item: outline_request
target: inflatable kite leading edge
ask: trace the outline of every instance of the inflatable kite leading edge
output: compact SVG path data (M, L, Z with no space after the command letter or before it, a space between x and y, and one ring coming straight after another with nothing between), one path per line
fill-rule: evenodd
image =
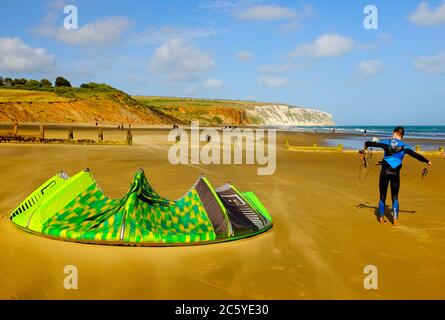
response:
M149 184L142 169L136 173L128 193L119 199L111 199L104 195L88 168L72 177L62 172L46 182L21 203L11 214L10 219L20 228L32 233L57 239L79 242L118 245L149 246L188 245L229 241L249 237L266 231L272 227L272 218L253 192L240 192L229 183L215 190L205 177L201 176L190 190L180 199L173 201L164 198L157 194Z

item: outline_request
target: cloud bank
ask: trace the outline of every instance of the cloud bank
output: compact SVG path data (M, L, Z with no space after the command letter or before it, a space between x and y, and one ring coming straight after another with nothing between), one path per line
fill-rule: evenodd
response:
M291 55L295 57L308 56L316 58L320 58L335 57L343 55L351 51L354 45L352 38L344 36L337 34L324 34L317 39L313 42L300 45L295 48Z
M18 38L13 38L5 37L0 39L0 71L7 72L50 72L55 65L55 56L47 53L45 49L31 47Z
M416 11L409 16L409 20L413 23L419 26L436 26L440 25L445 24L445 0L437 8L433 9L430 8L427 2L424 1L419 4Z
M211 56L183 40L178 38L170 40L156 49L149 62L149 70L160 75L161 77L170 81L177 81L198 80L204 76L207 72L215 66L215 62Z
M370 59L372 60L367 60L361 61L358 65L358 70L361 77L365 79L375 76L380 73L381 73L384 67L384 63L382 61L375 59Z
M444 75L445 73L445 52L432 56L422 56L417 58L414 62L414 66L416 69L421 71L427 74L434 75Z

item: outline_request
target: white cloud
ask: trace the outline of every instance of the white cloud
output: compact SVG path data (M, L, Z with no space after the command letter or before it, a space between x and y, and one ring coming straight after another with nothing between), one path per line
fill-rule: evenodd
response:
M45 49L39 48L33 48L24 43L21 39L5 37L6 38L0 38L0 71L7 72L46 72L51 70L55 65L55 57L52 55L47 53Z
M435 9L430 8L427 2L424 1L419 4L416 11L409 16L409 20L413 23L420 26L435 26L445 24L445 0Z
M135 35L134 42L141 44L147 43L151 44L156 43L164 43L172 39L178 38L186 40L189 40L201 38L207 38L211 37L216 36L221 32L211 27L190 27L182 26L168 25L160 28L154 27L150 27L145 31L141 33Z
M259 84L269 87L274 88L282 87L288 84L288 78L284 77L275 77L263 76L257 79Z
M244 20L258 20L269 21L289 19L294 19L298 18L298 12L294 9L273 4L268 5L258 4L260 5L251 6L247 8L241 10L237 10L234 12L234 16L239 19Z
M315 14L315 11L312 5L308 4L304 4L298 9L289 6L289 7L276 4L265 4L263 0L204 0L198 7L207 11L213 11L219 13L231 14L231 16L239 20L250 21L279 21L283 22L279 30L286 32L296 31L300 29L302 25L300 20L311 16Z
M67 30L62 27L57 27L53 24L54 16L49 14L44 20L44 22L37 28L36 33L40 35L54 38L62 42L70 45L93 46L101 47L114 44L120 40L125 30L131 27L132 21L124 17L118 16L104 18L85 25L76 30Z
M215 66L215 62L211 56L183 40L178 38L179 39L172 39L156 49L149 62L149 70L158 73L167 80L174 81L197 80L201 78L206 72Z
M205 84L206 87L210 89L220 89L224 86L224 82L222 80L216 79L208 79Z
M64 9L65 7L65 6L69 5L69 3L65 1L61 0L57 0L47 3L47 5L50 9L54 10L58 10L59 11Z
M367 79L380 73L381 73L384 67L384 63L382 61L374 59L369 60L361 61L358 65L358 69L359 73L362 78Z
M302 56L306 55L311 56L316 58L320 58L340 56L347 53L353 48L354 44L353 40L349 37L347 37L337 34L324 34L317 39L312 43L303 44L299 46L292 52L291 56Z
M441 75L445 74L445 52L441 53L434 56L422 56L418 58L414 61L414 67L419 70L428 74L435 75Z
M260 67L260 71L263 73L282 73L290 71L293 67L293 64L289 63L286 63L284 64L268 65L264 65Z
M258 2L258 0L241 0L236 1L226 0L204 0L199 4L199 8L205 10L212 10L218 12L229 12L235 9L245 7L252 4L253 3Z
M244 50L242 50L237 53L237 59L244 62L251 61L253 57L252 53L248 51Z

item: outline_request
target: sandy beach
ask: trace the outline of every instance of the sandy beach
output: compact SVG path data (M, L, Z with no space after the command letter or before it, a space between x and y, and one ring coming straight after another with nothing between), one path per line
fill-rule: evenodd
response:
M445 229L445 161L444 156L430 156L433 166L425 180L419 180L424 165L407 156L402 173L400 226L380 225L376 219L379 167L373 167L359 189L359 159L355 153L336 153L292 152L285 149L284 142L287 137L294 144L312 145L313 134L280 132L277 137L277 165L275 175L259 177L256 165L171 165L167 158L169 146L166 130L134 130L134 146L105 146L0 144L0 260L0 299L445 299L445 240L443 236ZM230 181L240 189L254 191L273 217L275 226L263 235L239 241L205 246L165 248L128 248L70 243L43 238L19 230L8 219L10 212L45 180L62 170L72 175L87 167L91 169L95 178L106 194L116 198L125 193L136 170L143 167L150 182L159 193L170 198L178 198L186 192L203 172L215 187ZM379 273L379 289L368 291L363 286L365 265L376 265ZM76 265L79 273L79 290L64 290L65 265ZM125 132L113 131L113 139L125 138ZM83 130L82 137L96 134ZM61 130L54 135L66 134Z

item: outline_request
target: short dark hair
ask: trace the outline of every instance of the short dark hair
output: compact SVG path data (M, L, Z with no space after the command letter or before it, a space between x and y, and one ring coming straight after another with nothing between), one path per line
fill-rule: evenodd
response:
M399 126L395 128L393 132L393 133L397 133L396 132L402 137L404 137L405 131L405 129L403 127Z

